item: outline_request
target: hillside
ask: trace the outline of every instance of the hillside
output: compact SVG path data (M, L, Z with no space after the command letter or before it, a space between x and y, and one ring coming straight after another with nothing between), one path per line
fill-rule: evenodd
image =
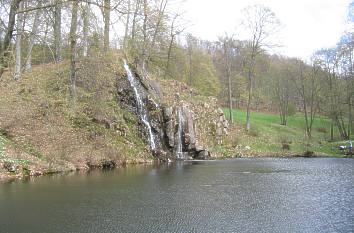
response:
M75 104L70 103L67 89L68 63L42 65L35 67L32 72L26 73L20 81L15 81L7 74L0 83L1 96L0 100L1 158L0 162L5 166L14 166L8 170L16 170L21 176L23 172L35 174L81 169L91 166L111 166L107 161L114 161L118 163L135 162L151 158L143 141L140 137L136 127L137 117L128 111L123 109L116 103L115 96L116 89L115 82L117 76L124 77L124 71L119 64L110 61L118 61L117 57L110 56L110 58L90 59L80 61L77 78L77 88L78 96Z
M0 90L2 94L0 100L0 174L15 176L31 175L96 168L114 167L128 163L150 162L155 158L163 159L160 155L151 153L146 136L145 130L136 114L136 103L123 66L123 60L118 54L111 54L104 57L83 59L78 62L77 81L77 97L74 103L68 96L68 62L35 66L33 71L24 74L21 80L15 82L7 72L0 82ZM149 110L153 125L157 124L165 114L166 109L171 109L172 113L170 132L175 143L178 124L178 109L182 108L186 117L186 131L185 136L186 144L182 150L191 153L210 151L218 142L214 139L217 121L220 115L215 98L198 95L197 91L180 82L172 80L165 80L152 77L145 80L141 79L145 86L155 85L159 89L159 93L148 92L145 97L148 107L157 103L161 108ZM173 146L166 151L174 153ZM155 134L160 135L156 126ZM194 144L190 144L187 140L192 140ZM149 100L155 103L149 105ZM214 153L213 156L221 155Z

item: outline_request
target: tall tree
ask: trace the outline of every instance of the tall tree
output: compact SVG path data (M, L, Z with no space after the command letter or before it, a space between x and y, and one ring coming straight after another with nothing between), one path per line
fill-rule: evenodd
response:
M230 122L233 123L233 116L232 111L233 107L232 102L232 90L231 71L231 56L233 44L233 39L227 36L224 37L219 39L222 44L223 49L224 63L224 67L225 71L224 71L228 85L228 96L229 112Z
M187 44L188 62L189 66L188 76L188 80L189 86L192 86L193 82L192 78L193 74L193 59L192 57L193 53L193 49L195 42L195 38L190 34L189 34L186 36Z
M61 46L62 40L61 26L62 10L62 0L55 0L54 15L54 57L56 62L60 62L62 58L61 50L62 44Z
M314 61L313 65L311 66L306 65L303 61L297 60L298 68L298 76L294 80L295 87L297 92L301 99L305 122L305 127L306 135L311 139L312 128L318 109L320 89L321 89L321 80L320 67L318 63Z
M0 53L0 79L2 75L6 66L7 61L5 60L7 59L9 55L9 51L11 40L13 36L14 27L15 23L16 13L22 0L12 0L11 2L9 15L6 33L3 42Z
M279 111L280 121L280 125L287 125L287 122L289 110L289 104L292 93L291 86L290 77L297 76L296 71L294 65L288 59L281 57L276 56L272 56L271 63L270 67L268 72L271 77L271 90L276 104Z
M19 80L21 77L21 67L22 69L21 62L21 47L22 37L24 26L24 13L18 13L17 16L17 24L16 22L17 30L16 36L15 53L15 69L14 78L15 80ZM23 10L23 2L20 2L18 10L21 11Z
M89 3L83 3L82 9L83 27L83 55L84 57L88 56L88 49L89 45L88 40L89 22L90 7Z
M77 25L78 25L77 21L78 7L78 2L80 1L73 1L72 4L72 14L70 32L69 36L70 38L70 71L69 84L69 88L71 100L75 103L76 97L76 54L77 34Z
M251 108L252 94L256 62L257 58L264 48L271 46L270 40L269 42L268 39L279 30L280 22L272 11L268 8L261 5L247 6L243 11L244 17L243 25L247 31L249 35L249 50L246 58L245 59L245 67L247 75L248 81L248 88L247 86L248 94L247 108L246 119L246 130L249 131L250 129L250 114Z
M123 44L123 48L125 49L127 48L128 36L129 32L127 31L129 31L130 17L131 11L130 13L131 9L131 0L128 0L128 6L126 20L125 27L125 31Z
M109 48L110 34L109 36L110 28L110 23L111 5L111 1L109 0L104 0L103 10L104 20L104 43L103 48L104 46L104 52L107 52Z
M32 68L32 51L35 43L35 39L37 35L38 28L40 23L40 16L42 11L40 8L42 4L42 0L38 0L37 5L38 10L36 10L35 15L34 22L33 20L32 30L29 37L29 43L27 51L27 55L25 69L26 71L30 71Z
M176 29L176 24L175 26L176 21L179 16L177 13L173 18L172 23L171 21L170 32L170 37L168 49L167 56L166 66L165 68L164 79L166 79L169 71L171 59L172 53L173 45L175 41L176 36L181 33L184 29L180 30Z

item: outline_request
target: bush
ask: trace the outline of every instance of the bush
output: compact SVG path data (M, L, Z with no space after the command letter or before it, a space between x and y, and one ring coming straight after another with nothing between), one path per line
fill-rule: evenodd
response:
M284 143L282 143L282 149L285 150L290 150L290 144Z

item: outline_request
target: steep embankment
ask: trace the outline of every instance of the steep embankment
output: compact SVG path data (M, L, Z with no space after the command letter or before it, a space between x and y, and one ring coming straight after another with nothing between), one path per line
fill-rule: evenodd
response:
M196 91L177 81L156 79L149 77L141 77L138 72L130 69L128 65L125 65L128 75L128 79L117 79L117 97L122 106L137 114L141 120L141 124L140 131L149 143L155 157L165 161L179 159L206 159L212 156L217 157L216 153L210 153L214 146L221 143L223 137L227 134L228 124L221 109L217 107L216 98L199 96Z
M116 57L102 58L96 59L87 59L79 63L77 79L77 98L74 104L68 99L68 63L43 65L35 67L33 71L24 75L20 81L15 81L7 74L0 83L0 117L1 149L0 168L2 172L10 171L21 176L26 173L35 174L88 168L90 166L113 166L117 163L123 163L134 160L138 161L151 158L144 142L140 137L136 124L138 120L136 116L118 105L116 99L116 80L118 76L124 77L124 72Z
M150 161L156 156L160 158L161 154L151 154L149 147L146 132L139 118L136 114L136 102L132 96L132 89L127 83L126 75L121 58L117 54L98 58L88 58L78 62L77 83L77 98L73 102L68 95L68 64L64 62L59 64L51 64L34 67L33 71L23 75L22 79L15 82L9 74L5 74L0 82L0 177L7 176L39 175L45 173L68 171L93 167L110 167L129 162L142 162ZM195 145L190 151L198 152L205 151L212 151L222 138L224 134L220 122L224 121L224 115L217 108L215 99L199 96L186 86L176 81L165 81L160 84L157 80L149 79L140 81L146 83L146 94L144 102L149 104L149 99L158 102L160 108L153 110L150 105L149 110L154 126L154 133L160 137L164 144L168 138L163 135L166 130L166 110L170 109L176 114L179 108L188 109L186 114L190 116L192 124L183 127L193 128L195 135ZM176 135L178 130L178 120L175 114L171 114L170 134ZM161 147L164 156L174 156L175 144L170 147ZM190 131L186 130L182 137L186 144L190 137ZM155 99L150 96L161 96ZM187 152L186 148L182 149Z

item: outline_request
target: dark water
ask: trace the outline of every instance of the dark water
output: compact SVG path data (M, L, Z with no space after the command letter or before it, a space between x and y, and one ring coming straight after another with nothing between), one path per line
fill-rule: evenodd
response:
M354 159L283 159L263 158L261 159L239 159L222 161L199 162L174 164L159 167L149 166L138 166L106 172L92 172L88 174L75 174L64 176L41 177L27 182L14 182L0 185L0 232L26 232L170 232L354 232Z

